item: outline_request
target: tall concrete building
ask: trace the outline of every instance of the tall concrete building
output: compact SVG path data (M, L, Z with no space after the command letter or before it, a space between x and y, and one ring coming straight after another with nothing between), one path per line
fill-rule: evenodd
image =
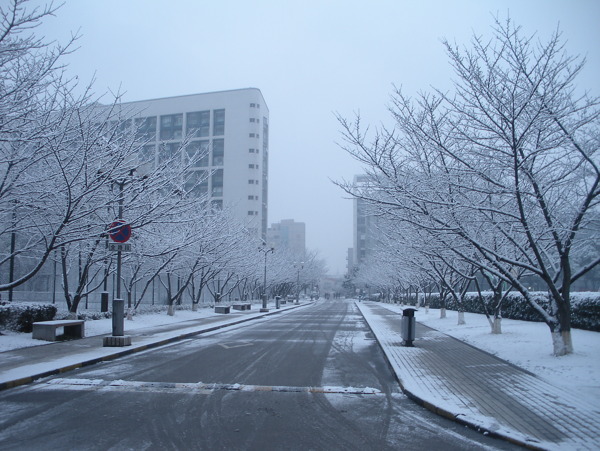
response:
M354 255L354 248L348 248L347 253L346 262L347 260L346 269L348 274L352 274L353 270L355 266Z
M301 222L296 222L292 219L286 219L288 220L283 220L278 223L273 223L267 231L267 244L278 249L286 249L294 255L299 256L304 256L306 247L305 232L305 223Z
M121 103L122 115L128 118L129 123L133 122L141 138L147 141L142 154L158 163L174 155L179 149L184 138L191 138L185 152L191 155L196 152L206 150L206 156L198 160L194 168L192 181L206 179L196 187L198 194L207 194L211 203L217 207L230 207L237 217L259 236L266 240L268 204L269 110L260 90L255 88L240 89Z
M369 254L377 247L378 240L377 236L378 234L376 225L378 217L373 214L372 209L366 201L361 199L355 198L353 202L354 204L354 211L353 218L354 222L353 233L353 253L352 258L348 258L349 263L352 262L352 267L359 266L364 263ZM359 175L354 178L355 187L366 187L368 183L368 176L364 175Z

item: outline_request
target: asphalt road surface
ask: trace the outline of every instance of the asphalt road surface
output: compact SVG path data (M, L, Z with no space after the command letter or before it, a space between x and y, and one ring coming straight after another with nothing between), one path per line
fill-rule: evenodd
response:
M488 437L440 417L417 405L403 395L377 344L353 302L341 301L324 301L220 332L200 336L109 362L73 371L0 393L0 450L196 450L451 450L518 449L514 445Z

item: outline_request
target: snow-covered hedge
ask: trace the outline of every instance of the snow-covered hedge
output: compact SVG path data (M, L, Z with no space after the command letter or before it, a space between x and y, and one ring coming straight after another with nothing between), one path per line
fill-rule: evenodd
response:
M112 317L112 312L100 312L96 310L88 310L82 309L77 314L77 319L88 321L90 320L107 319ZM138 314L143 314L162 313L167 311L168 306L164 305L146 306L141 305L137 310L132 310L131 314L134 316ZM65 309L63 310L59 309L55 316L55 319L66 319L70 318L70 313ZM191 305L177 305L175 310L191 310ZM127 312L127 306L125 306L125 312Z
M33 322L40 321L46 321L54 319L57 310L56 306L52 304L32 303L14 303L2 302L0 305L0 328L11 330L18 332L31 332Z
M82 320L91 320L108 319L112 317L111 312L87 311L77 313L77 319ZM56 315L56 319L61 320L65 319L69 319L72 317L68 311L59 311Z
M594 292L584 292L580 293L572 293L571 326L574 328L596 331L600 331L600 293ZM520 293L513 292L509 294L502 307L502 318L531 321L542 321L541 316L528 304ZM466 312L477 313L485 313L482 303L477 293L466 293L464 303L464 308ZM531 294L536 301L544 306L548 305L548 294L544 292L536 292ZM439 294L432 294L430 302L430 308L440 308ZM493 294L490 292L486 292L482 293L486 302L490 306ZM446 308L457 309L458 307L452 298L448 298Z

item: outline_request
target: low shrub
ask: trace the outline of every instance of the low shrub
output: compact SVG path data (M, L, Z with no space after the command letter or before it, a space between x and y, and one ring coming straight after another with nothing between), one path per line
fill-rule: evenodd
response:
M14 303L2 302L0 305L0 328L6 329L18 332L31 332L33 323L39 321L48 321L54 319L57 310L56 306L52 304L36 303Z
M600 293L592 292L585 292L581 293L572 293L571 312L571 327L575 328L600 332ZM512 292L507 297L503 303L501 313L503 318L538 322L543 321L541 316L524 298L520 293ZM464 304L464 312L485 314L482 302L477 293L472 292L465 295ZM531 296L546 309L549 303L548 294L544 292L534 292ZM430 298L429 307L434 308L440 308L440 295L433 293ZM446 303L447 308L458 310L456 302L449 296ZM482 292L485 302L489 305L493 296L492 292Z

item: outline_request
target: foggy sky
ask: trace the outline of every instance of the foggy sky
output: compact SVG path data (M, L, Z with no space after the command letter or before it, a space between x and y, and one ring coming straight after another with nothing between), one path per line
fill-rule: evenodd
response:
M474 33L489 36L494 14L509 15L528 35L536 32L543 41L559 26L566 41L567 52L587 56L587 65L579 84L597 96L600 70L600 1L592 0L495 0L427 1L373 0L368 2L349 0L254 0L160 0L67 0L64 6L35 32L60 42L79 31L78 50L68 58L67 72L85 84L95 77L94 90L97 94L122 91L123 102L256 86L262 91L270 112L269 224L288 218L306 223L307 247L326 259L331 274L344 274L347 248L352 247L352 204L330 180L351 179L361 168L339 148L340 129L334 114L349 118L358 112L370 124L390 123L387 107L394 85L411 94L434 87L450 89L452 76L441 42L442 37L466 46Z

